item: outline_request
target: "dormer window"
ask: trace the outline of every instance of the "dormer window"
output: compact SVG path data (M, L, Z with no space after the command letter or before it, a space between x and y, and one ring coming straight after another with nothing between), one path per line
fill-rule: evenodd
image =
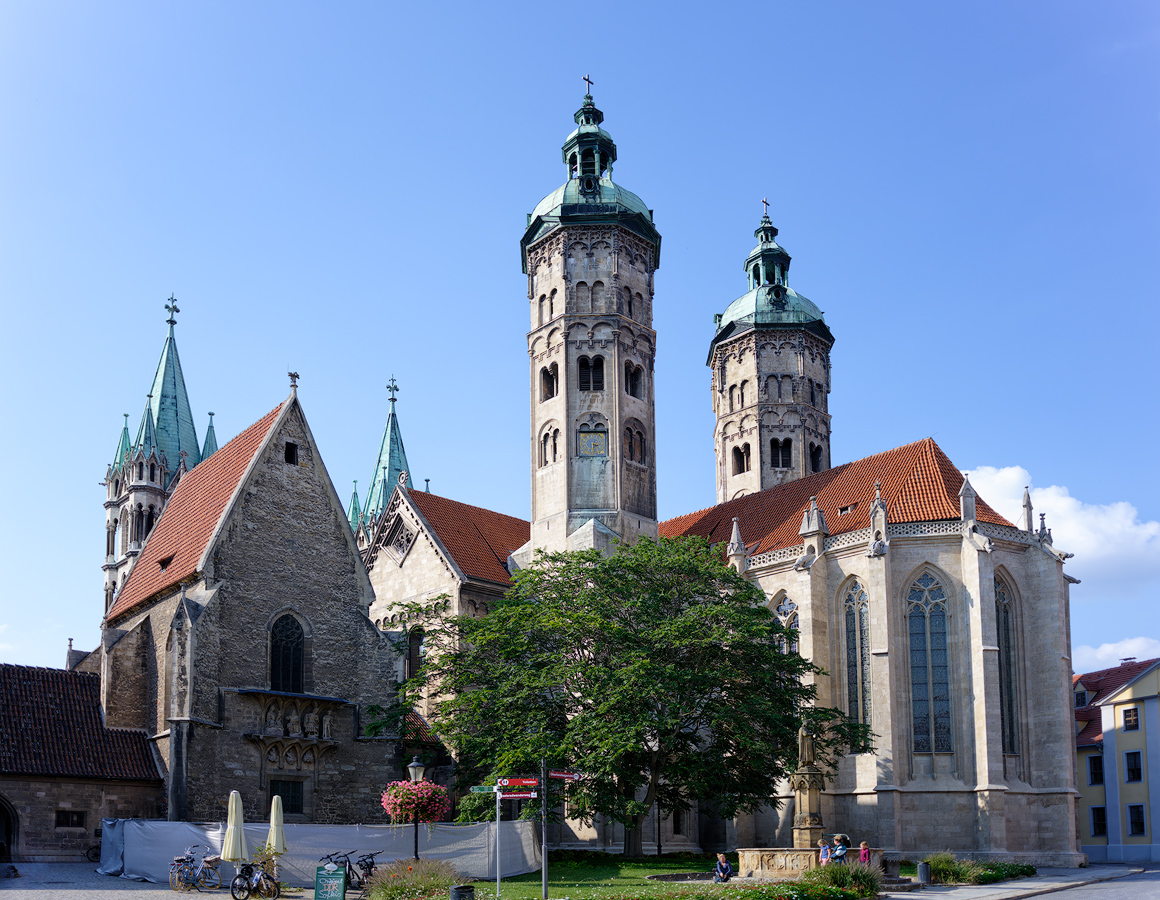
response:
M158 561L159 570L164 572L172 562L174 558L174 554L171 554Z

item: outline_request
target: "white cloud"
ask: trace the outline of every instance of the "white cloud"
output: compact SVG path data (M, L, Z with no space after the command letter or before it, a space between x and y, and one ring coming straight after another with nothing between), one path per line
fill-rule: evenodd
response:
M1104 643L1097 647L1082 645L1073 648L1073 670L1077 673L1090 672L1117 666L1123 658L1134 657L1139 661L1160 657L1160 640L1149 637L1136 637L1126 639L1113 643Z
M1084 581L1084 591L1073 590L1073 596L1113 601L1121 597L1137 597L1145 587L1160 582L1160 521L1140 521L1137 508L1125 501L1103 504L1090 504L1072 496L1067 488L1060 486L1034 488L1029 471L1019 466L998 468L983 466L969 472L970 479L980 496L999 513L1021 526L1023 488L1029 484L1037 528L1039 513L1046 513L1046 524L1052 531L1054 548L1076 554L1066 565L1068 573Z

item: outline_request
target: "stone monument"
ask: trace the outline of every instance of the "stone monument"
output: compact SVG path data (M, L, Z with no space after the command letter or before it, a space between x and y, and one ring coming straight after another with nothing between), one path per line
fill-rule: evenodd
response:
M814 737L804 723L798 732L799 766L790 779L790 785L795 794L795 814L793 822L794 849L813 849L823 835L823 824L821 814L821 792L824 786L824 773L815 766L815 746Z

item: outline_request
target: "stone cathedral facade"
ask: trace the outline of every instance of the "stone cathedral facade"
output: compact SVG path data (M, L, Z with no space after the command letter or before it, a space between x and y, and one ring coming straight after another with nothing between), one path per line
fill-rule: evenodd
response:
M449 593L458 612L484 615L538 550L613 549L618 541L699 534L722 546L734 566L761 587L772 610L797 632L798 650L826 672L817 677L818 700L872 727L874 750L844 756L822 796L824 825L902 858L938 849L1057 865L1078 864L1068 591L1065 558L1027 500L1018 524L992 509L930 438L843 464L832 459L829 399L834 337L819 308L789 285L790 258L766 214L744 265L747 291L715 317L707 358L716 463L716 505L658 522L653 315L662 238L647 203L611 179L618 150L589 94L561 151L567 179L529 213L520 242L528 303L530 518L525 520L413 489L391 389L390 411L364 503L355 491L344 510L296 392L219 450L212 426L199 447L174 339L176 305L136 438L122 425L113 463L107 467L102 646L91 652L71 651L61 677L7 672L5 685L68 684L76 695L100 697L99 739L126 745L118 768L63 772L42 764L37 778L71 778L73 786L43 791L34 816L12 801L31 777L0 760L0 837L20 857L63 808L89 832L105 814L222 819L229 789L241 788L250 820L262 819L274 794L282 797L289 821L382 821L375 794L414 751L446 764L419 710L399 738L368 735L365 714L422 662L422 632L400 618L399 604ZM650 815L643 842L667 850L791 846L795 810L788 789L758 813L722 822L706 803L690 815ZM549 833L554 845L619 849L624 830L612 823L567 821ZM131 782L135 805L77 810L71 796L105 797L100 785L113 776ZM0 731L20 740L19 702L3 695Z

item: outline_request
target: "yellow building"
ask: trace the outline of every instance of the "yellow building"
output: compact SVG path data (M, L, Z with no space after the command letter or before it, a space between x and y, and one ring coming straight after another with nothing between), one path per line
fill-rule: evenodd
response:
M1160 704L1160 658L1140 662L1127 658L1117 667L1074 676L1073 685L1077 738L1078 831L1081 847L1091 861L1160 861Z

